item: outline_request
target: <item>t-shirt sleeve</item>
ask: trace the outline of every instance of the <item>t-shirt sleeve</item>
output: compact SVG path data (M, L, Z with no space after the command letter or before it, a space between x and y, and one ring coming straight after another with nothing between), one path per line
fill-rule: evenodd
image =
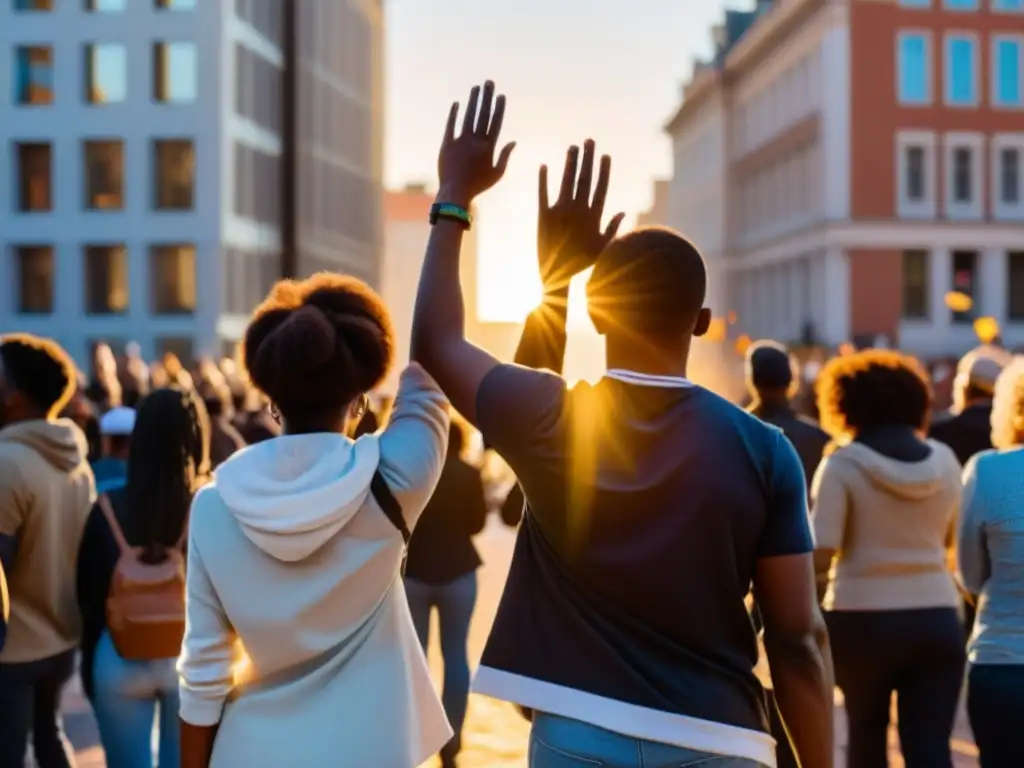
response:
M800 459L790 441L779 432L775 442L770 470L770 491L766 526L759 544L759 557L770 557L808 553L813 550L813 540L811 534L808 514L806 480Z
M486 444L500 454L518 474L518 466L525 457L534 460L543 460L557 444L566 396L565 380L551 372L535 370L516 365L502 364L490 371L481 383L477 393L477 425Z

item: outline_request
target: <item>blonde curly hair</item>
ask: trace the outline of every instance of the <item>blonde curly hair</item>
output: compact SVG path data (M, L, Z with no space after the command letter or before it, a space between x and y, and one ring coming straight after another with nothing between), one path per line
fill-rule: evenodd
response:
M895 351L876 349L870 349L830 359L822 369L815 386L817 403L822 428L840 444L851 439L864 428L874 426L905 425L921 431L927 428L932 402L932 390L928 375L916 358Z
M1024 356L1019 355L1014 357L997 378L994 391L991 418L991 438L994 447L1002 449L1012 448L1024 444Z

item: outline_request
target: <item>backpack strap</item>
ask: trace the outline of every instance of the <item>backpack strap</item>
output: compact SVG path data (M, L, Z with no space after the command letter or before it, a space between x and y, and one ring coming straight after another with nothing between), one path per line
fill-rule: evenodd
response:
M108 494L102 494L99 498L98 502L101 510L107 521L119 549L122 554L127 554L132 549L125 537L122 529L117 519L109 498Z
M394 496L382 474L377 470L372 477L370 489L375 500L394 527L400 532L404 542L407 546L411 538L411 533L404 518L400 504Z

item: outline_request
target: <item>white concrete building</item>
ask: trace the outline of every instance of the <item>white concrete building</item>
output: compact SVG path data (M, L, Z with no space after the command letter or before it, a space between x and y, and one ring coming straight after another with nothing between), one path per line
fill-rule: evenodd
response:
M249 313L281 271L283 65L287 10L297 7L279 0L10 0L0 5L0 140L7 161L0 166L0 332L25 331L54 338L82 363L92 343L103 339L116 348L135 339L148 357L172 350L184 358L218 352L239 337ZM381 14L379 0L304 0L292 24L299 53L296 199L308 206L310 197L329 198L331 203L299 217L299 274L334 265L376 283L380 232ZM307 87L311 69L327 86ZM350 44L342 57L336 41L342 37Z

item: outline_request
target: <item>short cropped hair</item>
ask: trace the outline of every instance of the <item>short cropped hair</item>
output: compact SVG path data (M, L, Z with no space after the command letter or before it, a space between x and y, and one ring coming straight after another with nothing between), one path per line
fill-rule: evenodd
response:
M1024 356L1016 356L1003 370L996 380L991 412L992 443L995 448L1005 449L1012 448L1024 444Z
M35 406L45 412L48 418L53 418L68 404L76 390L77 370L73 362L61 346L52 340L27 334L11 334L0 337L0 355L2 359L4 375L16 390Z
M371 288L358 279L333 273L321 273L302 281L279 281L256 310L246 331L243 344L245 365L252 385L273 402L285 418L309 418L344 408L358 396L375 388L389 371L394 353L394 337L390 317L382 300Z
M691 242L675 231L659 227L646 227L635 230L613 240L598 258L587 286L588 306L591 317L600 334L630 333L661 336L686 335L703 307L707 281L706 269L701 255Z
M915 358L895 351L872 349L833 358L823 367L816 384L817 401L822 426L830 435L852 437L865 428L877 426L906 426L921 430L927 427L933 399L932 388L926 372Z

